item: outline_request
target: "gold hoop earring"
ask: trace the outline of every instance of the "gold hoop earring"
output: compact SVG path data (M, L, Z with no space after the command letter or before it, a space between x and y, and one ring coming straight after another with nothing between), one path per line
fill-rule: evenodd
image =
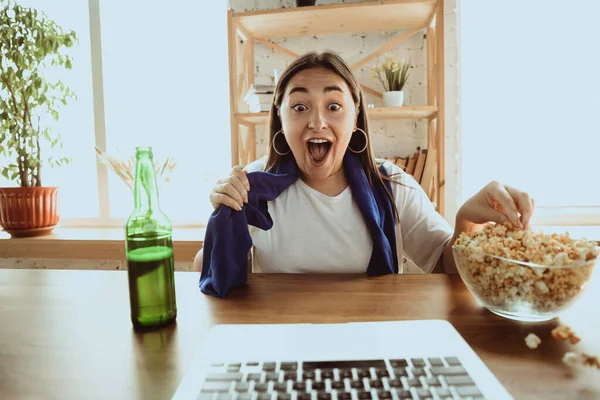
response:
M274 151L280 156L284 156L290 153L289 144L287 152L283 153L277 150L275 142L276 142L276 139L279 134L283 134L282 130L278 130L273 137L272 146Z
M357 151L351 148L350 145L349 143L348 145L348 149L354 153L359 154L363 152L367 149L368 145L368 137L366 133L363 129L359 128L355 128L357 129L353 132L360 131L364 136L365 140L365 144L363 148L359 151Z

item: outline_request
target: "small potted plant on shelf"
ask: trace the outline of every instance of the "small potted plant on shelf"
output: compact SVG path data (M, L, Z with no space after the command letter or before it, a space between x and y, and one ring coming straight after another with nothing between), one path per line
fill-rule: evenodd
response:
M63 49L73 46L77 39L75 32L65 32L44 14L33 8L26 8L9 1L0 8L0 172L4 178L15 183L17 187L0 187L0 225L12 236L35 236L51 232L59 220L57 187L43 187L42 182L42 169L47 166L59 166L68 162L68 158L47 156L43 151L48 148L62 147L60 135L52 131L45 121L49 117L59 120L59 104L66 105L69 98L75 97L73 92L61 82L49 82L44 76L44 68L54 66L70 69L72 65L71 57L62 53Z
M397 62L392 56L388 55L382 65L374 65L370 68L372 71L372 77L377 79L384 91L383 96L383 105L386 107L398 107L403 106L404 100L404 94L403 89L408 79L411 66L410 59L409 61Z

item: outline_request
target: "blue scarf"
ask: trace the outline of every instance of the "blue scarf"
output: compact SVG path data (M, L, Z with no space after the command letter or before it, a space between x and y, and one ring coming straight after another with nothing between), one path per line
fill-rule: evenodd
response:
M208 222L203 247L203 258L201 276L199 285L202 293L222 298L226 296L231 289L246 282L248 274L248 254L253 244L248 229L248 224L268 231L274 224L268 212L267 202L275 199L298 179L299 173L294 157L288 156L271 172L254 172L247 175L251 188L248 194L248 203L238 212L226 206L221 206L214 211ZM363 216L373 242L373 250L367 270L369 276L398 273L398 264L393 206L382 185L370 185L359 158L347 150L342 164L354 199ZM387 189L392 193L390 182L384 180ZM383 175L388 176L385 169L382 165L379 169Z

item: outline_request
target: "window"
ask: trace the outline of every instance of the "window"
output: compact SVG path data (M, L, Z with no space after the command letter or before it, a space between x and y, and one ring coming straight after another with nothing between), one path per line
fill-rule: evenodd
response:
M107 150L114 153L118 149L124 154L135 155L135 145L151 145L157 162L172 156L177 164L174 170L174 181L160 187L161 207L174 223L201 223L207 220L212 210L208 198L215 180L210 177L227 175L230 168L230 147L226 2L204 2L185 0L162 2L134 1L120 2L100 1L100 12L102 31L102 59ZM116 175L109 171L109 205L111 218L125 218L130 214L133 204L132 193Z
M600 108L600 77L597 73L600 63L593 50L598 40L594 17L600 12L600 3L578 0L566 7L554 2L512 0L500 2L465 0L460 3L460 23L461 65L463 201L475 193L489 181L495 179L529 192L536 201L534 224L600 224L600 190L596 182L597 152L600 140L593 118Z
M125 159L135 155L135 146L152 145L156 161L164 161L170 155L177 164L171 175L173 181L160 186L161 207L175 225L198 225L206 222L212 210L208 197L217 177L226 176L230 169L230 141L226 1L207 2L180 0L165 2L94 0L85 1L75 0L54 1L38 0L18 0L20 4L42 10L65 30L76 30L80 43L70 51L75 61L71 71L49 71L75 91L79 99L62 108L59 121L53 126L63 135L64 155L72 157L73 163L59 169L44 169L43 185L60 186L61 225L121 225L133 209L133 193L111 170L105 174L99 173L94 147L105 140L107 152L112 155L120 154ZM99 80L94 80L93 71L101 72ZM95 123L95 118L101 118L103 123ZM103 184L108 190L98 191Z

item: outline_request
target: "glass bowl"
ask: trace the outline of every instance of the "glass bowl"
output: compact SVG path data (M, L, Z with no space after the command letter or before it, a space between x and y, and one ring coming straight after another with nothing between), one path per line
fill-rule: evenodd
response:
M487 254L461 246L453 245L453 254L459 274L470 292L490 311L503 317L521 321L546 321L554 318L571 306L583 292L591 277L599 257L562 267L541 265Z

